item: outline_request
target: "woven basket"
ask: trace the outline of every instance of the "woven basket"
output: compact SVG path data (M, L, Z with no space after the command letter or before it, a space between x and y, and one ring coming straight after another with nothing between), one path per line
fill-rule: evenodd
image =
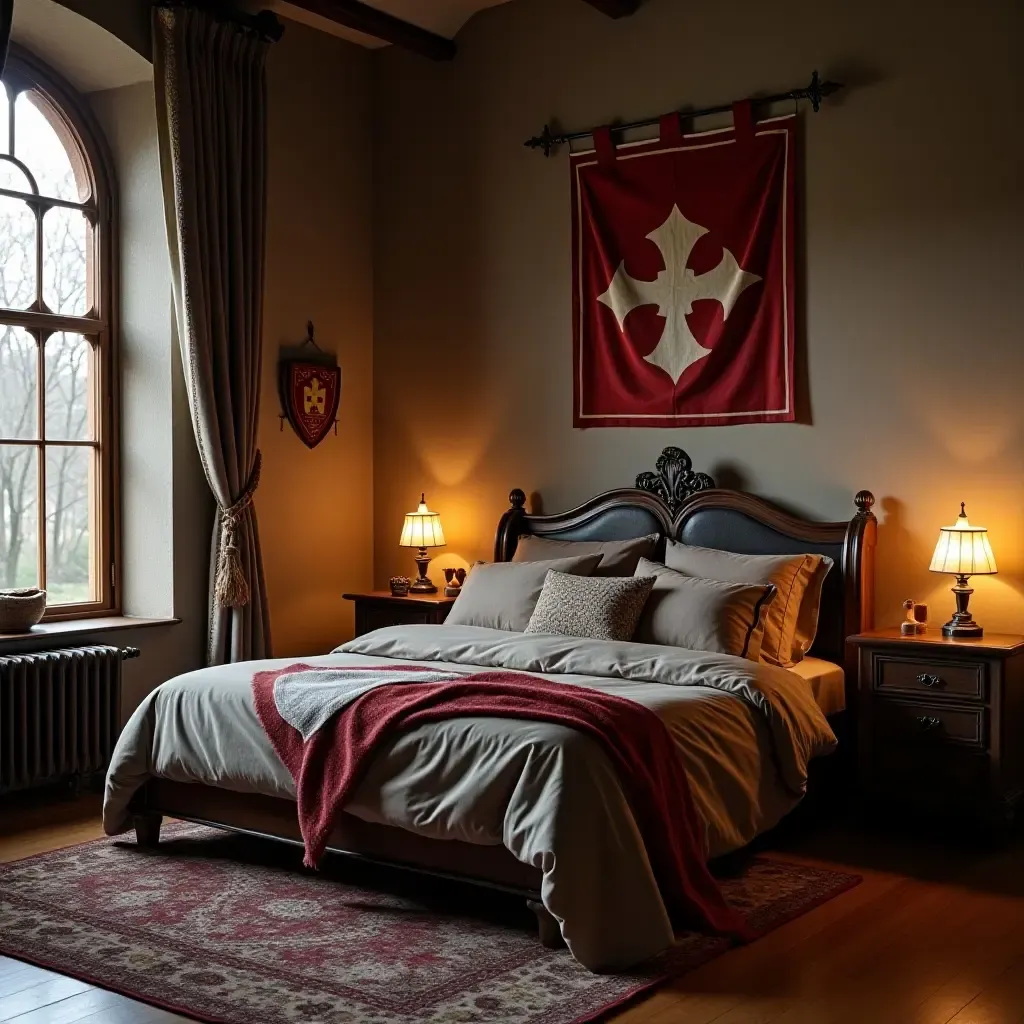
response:
M46 591L34 588L0 590L0 633L13 633L27 631L41 620L46 608Z

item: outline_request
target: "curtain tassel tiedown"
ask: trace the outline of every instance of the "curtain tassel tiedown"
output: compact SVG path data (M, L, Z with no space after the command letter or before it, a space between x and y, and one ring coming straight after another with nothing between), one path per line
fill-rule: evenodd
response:
M261 452L257 450L248 482L240 497L227 508L221 507L221 541L215 577L215 600L220 607L236 608L248 605L250 598L250 587L243 568L237 542L238 528L245 513L252 503L260 478L262 460Z

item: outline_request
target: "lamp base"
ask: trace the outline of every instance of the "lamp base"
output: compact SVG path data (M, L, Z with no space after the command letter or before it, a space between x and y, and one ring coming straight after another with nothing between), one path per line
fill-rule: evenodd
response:
M968 578L964 575L957 574L957 585L951 588L956 599L957 609L950 621L943 625L942 634L947 637L956 638L977 638L983 636L983 628L976 623L968 609L969 599L974 590L968 586Z
M427 575L427 570L430 560L426 553L426 549L421 547L418 551L415 561L418 569L418 577L411 585L409 589L410 593L427 594L437 593L437 588L432 582Z
M983 628L972 621L969 623L963 623L957 622L955 618L942 626L942 634L947 637L958 638L979 638L983 636Z

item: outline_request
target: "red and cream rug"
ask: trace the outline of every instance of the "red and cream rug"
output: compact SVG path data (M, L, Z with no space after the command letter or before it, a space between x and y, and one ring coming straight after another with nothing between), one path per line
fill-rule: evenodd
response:
M332 858L319 873L302 870L300 850L233 837L195 826L174 825L157 851L138 849L130 838L98 841L0 866L0 952L203 1020L233 1024L421 1024L497 1022L504 1024L582 1024L727 951L724 941L697 934L682 935L673 950L628 975L590 975L564 951L549 951L539 945L533 920L521 901L455 884L424 879ZM745 910L759 929L770 930L856 885L857 876L760 857L748 862L741 875L722 881L729 900Z

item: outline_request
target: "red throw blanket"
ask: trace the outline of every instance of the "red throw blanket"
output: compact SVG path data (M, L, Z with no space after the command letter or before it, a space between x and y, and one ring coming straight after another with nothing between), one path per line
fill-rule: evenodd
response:
M280 716L274 698L274 682L282 674L324 668L298 664L280 670L256 673L252 682L256 711L273 746L295 780L300 828L304 839L307 866L314 866L326 850L329 834L362 777L378 745L399 733L429 722L469 716L545 721L567 726L596 740L614 765L625 790L665 904L675 927L705 929L745 941L753 936L743 917L726 903L704 860L698 822L688 782L667 728L654 712L635 702L581 686L558 684L525 674L495 671L478 673L447 683L384 684L354 699L305 742L299 732ZM366 672L380 671L383 667L367 667Z

